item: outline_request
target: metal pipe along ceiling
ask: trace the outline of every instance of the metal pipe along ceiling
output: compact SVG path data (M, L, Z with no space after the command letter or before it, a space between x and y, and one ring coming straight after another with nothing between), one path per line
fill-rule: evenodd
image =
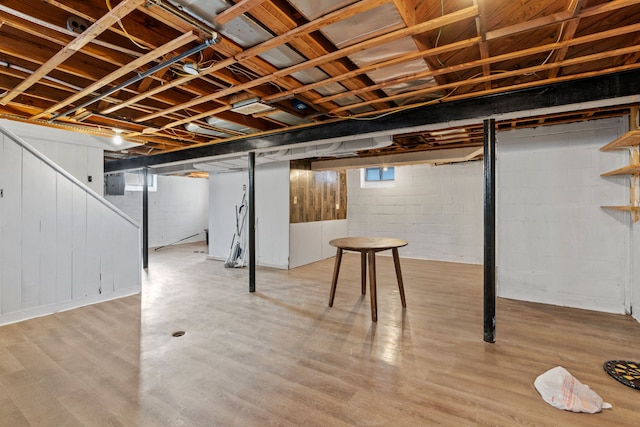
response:
M26 73L31 75L35 72L30 69L23 67L4 61L0 61L0 66ZM47 75L42 77L44 79L68 87L75 90L82 90L82 88L80 87L64 81Z
M137 75L97 96L92 99L81 104L63 113L58 114L49 120L51 121L65 117L112 94L126 87L143 79L148 76L153 74L160 70L169 66L189 56L199 52L216 43L218 40L217 33L213 38L209 39L203 43L168 60L157 65L142 73L137 73Z

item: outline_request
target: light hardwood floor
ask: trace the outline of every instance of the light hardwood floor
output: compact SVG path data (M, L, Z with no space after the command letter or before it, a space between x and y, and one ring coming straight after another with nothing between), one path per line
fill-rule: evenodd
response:
M0 327L0 426L350 426L478 426L640 426L640 392L617 383L602 370L603 362L610 359L640 360L640 324L629 317L499 299L497 307L497 344L482 342L482 266L401 259L408 307L401 308L391 257L378 256L378 323L371 323L368 297L360 297L359 255L345 254L333 309L327 307L333 258L289 271L258 268L257 293L248 294L247 269L225 269L222 262L205 260L204 244L187 244L152 252L149 271L143 275L143 296L135 296ZM568 413L553 408L542 401L532 384L537 375L560 364L613 405L613 409L594 415ZM173 331L186 331L183 337L172 337Z

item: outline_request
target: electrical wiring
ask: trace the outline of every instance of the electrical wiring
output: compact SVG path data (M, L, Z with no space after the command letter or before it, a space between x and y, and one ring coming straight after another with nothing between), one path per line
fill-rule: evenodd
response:
M458 86L451 91L447 94L439 98L424 102L405 106L396 108L390 111L371 117L340 116L333 114L330 116L339 119L344 119L366 121L372 121L404 111L425 106L441 102L443 100L454 94L455 92L461 86Z
M136 42L131 35L127 32L122 23L120 19L118 19L118 23L120 27L126 36L133 44L140 48L144 50L150 50L149 48ZM110 12L112 8L110 0L105 0L107 6Z
M331 117L341 119L368 121L376 120L397 113L408 110L438 103L453 95L464 84L460 84L454 88L447 94L441 97L420 103L399 107L396 108L391 111L386 112L373 117L365 117L343 116L332 114ZM471 82L475 78L483 74L482 71L481 73L477 73L460 83ZM493 70L492 73L502 73L507 72L506 70Z
M566 23L562 22L558 36L555 44L559 43L563 35ZM434 47L438 47L443 28L442 25L439 29L436 39ZM539 65L545 65L551 58L556 49L552 49L542 63ZM568 9L570 11L574 10L577 5L577 0L571 0ZM446 65L440 60L439 55L434 55L437 61L441 67L446 68ZM441 16L444 16L445 12L444 7L444 0L441 0ZM530 73L523 73L523 75L529 76L534 75L538 75L534 72Z
M185 130L179 129L170 128L165 130L174 135L174 136L183 139L192 140L196 139L194 134Z
M443 29L442 25L441 27L439 27L438 35L437 35L435 43L434 48L437 48L439 45L440 38L442 34ZM446 64L443 63L440 58L439 55L435 55L435 57L439 65L443 68L447 68ZM441 17L444 17L445 13L444 4L444 0L441 0ZM459 80L461 79L460 75L458 71L455 71L456 74Z
M439 43L440 38L442 33L443 28L442 25L439 29L434 48L437 48ZM436 60L437 60L441 67L446 68L446 65L440 60L439 55L435 55ZM441 0L441 16L444 16L444 0Z
M541 66L546 64L550 59L553 54L556 50L557 49L552 49L549 53L545 59L540 65ZM559 43L562 37L565 25L565 23L563 22L560 29L556 43L557 44ZM537 74L536 72L532 72L528 73L523 73L523 75L529 76L534 75L540 78Z

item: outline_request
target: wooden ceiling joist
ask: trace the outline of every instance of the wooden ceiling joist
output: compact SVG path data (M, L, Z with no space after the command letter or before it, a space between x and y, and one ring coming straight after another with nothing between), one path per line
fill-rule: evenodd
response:
M479 77L460 82L451 83L438 87L441 89L452 89L467 85L474 85L489 80L498 80L520 75L524 72L531 73L548 70L557 67L561 67L580 64L591 61L598 61L604 58L617 56L640 51L640 45L608 52L607 54L594 54L555 63L541 65L521 70L506 72L485 77ZM550 83L544 80L539 80L520 84L512 85L507 88L499 88L477 92L472 94L467 94L455 96L447 96L448 100L464 99L475 96L479 93L486 95L503 92L510 90L540 86ZM640 64L632 64L634 65L619 66L608 69L609 73L620 72L640 68ZM331 111L333 114L369 104L369 102L362 102L357 104L352 104L343 107L339 107ZM402 94L389 96L381 99L377 102L387 102L407 96ZM558 82L576 79L576 75L555 78L553 82ZM437 88L428 88L414 91L415 94L424 94L432 92ZM587 78L597 74L593 72L587 72L577 75L581 78Z
M15 10L4 5L0 5L0 16L2 23L10 25L23 31L43 38L54 42L59 43L58 38L50 33L34 28L34 25L43 29L51 30L57 33L70 37L75 38L77 33L46 21ZM141 53L116 44L97 39L91 39L88 45L96 45L107 49L125 54L129 56L138 57L142 55ZM51 4L51 1L46 2ZM63 44L67 44L68 41Z
M85 45L95 38L122 18L143 4L147 0L124 0L116 6L116 7L93 24L86 31L79 35L72 41L15 88L1 98L0 99L0 104L4 105L33 85L67 59L78 51Z
M290 0L233 0L234 5L222 11L211 10L220 2L181 0L113 0L113 9L103 0L47 0L43 2L4 0L0 6L0 113L39 124L43 118L64 123L74 121L90 127L119 127L140 141L148 141L153 153L221 141L242 141L244 131L269 136L294 129L314 129L317 125L340 123L344 118L365 120L373 124L387 116L402 117L413 109L552 84L562 84L591 77L640 69L640 3L636 0L532 0L524 3L507 0L449 0L445 2L409 0L363 0L352 2L302 2ZM557 118L547 116L505 124L514 128L604 116L605 110ZM243 115L232 110L233 103L254 97L274 108L267 114ZM438 146L446 142L425 133L408 137L410 147ZM207 123L208 118L234 123L236 129L219 138L205 133L218 130ZM218 43L200 54L178 56L216 35ZM477 143L475 135L459 133L456 144ZM68 24L83 19L88 28L78 35ZM131 150L131 155L145 154L147 149ZM178 57L182 60L172 64L165 62ZM605 114L623 114L620 109ZM159 63L169 66L156 71Z
M363 91L379 89L413 79L418 78L430 77L435 75L448 74L484 66L486 64L498 63L512 59L526 57L537 53L552 52L558 49L596 41L640 31L640 23L599 33L560 42L522 50L470 62L433 71L427 71L409 76L387 81L361 90ZM556 62L492 75L466 81L456 82L438 86L439 89L450 89L461 85L482 83L482 82L542 71L579 63L583 61L595 61L601 59L624 55L626 51L630 53L637 52L637 48L632 47L625 50L610 51L605 54L587 55L569 60ZM327 102L346 96L358 94L359 92L355 92L343 93L321 98L318 102ZM436 91L435 88L428 88L423 90L419 90L413 93L428 93ZM367 104L363 103L355 106L351 105L344 108L355 107Z
M138 121L147 121L160 116L160 115L173 112L209 101L223 97L237 91L251 88L263 84L271 82L280 77L284 77L303 70L331 61L342 58L352 53L360 51L385 43L443 26L461 20L473 18L477 15L477 7L469 7L442 17L404 29L394 31L370 40L364 41L311 60L276 71L272 74L261 77L246 83L235 88L235 90L228 89L210 95L195 99L189 102L169 108L163 112L138 118Z
M236 63L242 63L259 55L273 48L284 44L302 35L308 34L321 28L348 18L386 3L390 0L364 0L359 2L338 11L332 13L282 34L244 51L242 51L232 57L217 62L206 69L201 71L200 76L204 76L233 65ZM199 76L185 76L166 85L161 86L132 98L120 104L107 109L100 113L106 114L111 113L119 109L140 101L147 97L168 89L172 87L181 86ZM266 78L253 85L245 85L238 88L236 84L236 90L245 90L250 89L261 84L267 83L270 79ZM140 121L150 120L158 116L139 117ZM188 108L199 103L197 103L176 109Z
M175 50L196 39L197 37L193 32L189 32L166 44L138 58L97 81L71 96L47 109L30 119L38 119L69 105L82 98L89 95L120 78L153 61Z
M265 2L267 0L241 0L234 5L220 13L214 18L214 22L219 25L224 25L233 19L249 11L253 8Z

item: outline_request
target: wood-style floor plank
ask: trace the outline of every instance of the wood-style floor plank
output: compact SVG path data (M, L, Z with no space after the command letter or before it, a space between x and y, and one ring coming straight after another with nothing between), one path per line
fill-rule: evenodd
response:
M371 322L369 299L360 293L360 260L357 254L345 253L333 307L327 307L333 266L333 258L288 271L266 268L257 268L257 293L248 293L248 269L225 269L222 262L207 260L203 244L186 244L151 252L149 272L143 273L143 294L0 327L0 426L403 426L432 425L549 426L570 425L637 426L640 418L640 393L616 382L602 370L603 362L610 359L640 360L640 324L629 317L502 299L497 303L497 343L488 345L482 341L482 266L406 259L401 260L408 308L401 307L392 257L377 257L378 288L378 323ZM537 375L561 364L614 406L597 415L576 414L554 409L543 401L532 384ZM183 337L172 337L174 331L186 331Z

